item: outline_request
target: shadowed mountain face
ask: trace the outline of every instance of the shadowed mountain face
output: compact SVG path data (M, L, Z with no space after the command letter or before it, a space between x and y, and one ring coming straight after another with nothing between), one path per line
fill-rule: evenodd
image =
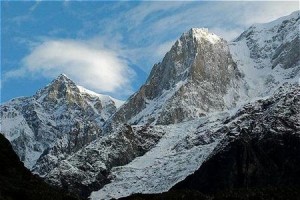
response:
M284 85L277 92L274 96L264 100L260 100L246 105L229 118L224 121L224 126L214 134L225 134L223 139L199 169L182 181L173 186L170 191L162 194L142 195L134 195L125 199L204 199L270 199L290 199L292 200L300 198L300 154L300 86L296 85L292 86Z
M128 197L120 198L120 200L299 200L300 192L300 187L269 187L265 188L257 188L239 189L227 190L212 194L208 195L200 192L196 190L180 190L170 191L158 194L135 194Z
M39 200L41 199L50 200L54 199L59 200L74 200L79 199L68 194L64 191L60 189L55 188L45 183L42 179L35 175L32 175L30 171L24 167L24 165L19 159L15 152L13 151L12 147L7 139L0 133L0 195L0 200L20 200L18 199L27 200Z
M245 106L236 113L233 117L226 120L224 128L220 131L225 132L225 137L219 144L207 160L195 173L189 176L183 181L175 185L172 189L192 189L207 193L228 189L239 188L264 187L272 186L279 187L300 185L300 154L300 87L296 85L288 93L284 92L286 88L282 87L274 97L259 101Z

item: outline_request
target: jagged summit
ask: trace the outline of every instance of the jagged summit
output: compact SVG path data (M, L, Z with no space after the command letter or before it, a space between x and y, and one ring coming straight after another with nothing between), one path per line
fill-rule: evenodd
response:
M49 85L52 85L54 83L69 84L72 85L76 85L74 81L70 79L67 75L62 73L62 74L59 75L54 79L53 80Z
M46 96L52 99L55 98L55 99L59 99L68 95L75 92L75 93L79 93L79 90L74 82L64 74L60 74L57 78L55 78L52 82L42 89L37 92L36 94L37 98L43 98Z
M80 148L101 135L103 123L117 110L116 105L119 106L122 102L105 95L97 94L77 85L69 78L65 74L61 74L49 84L32 96L15 99L0 106L1 120L1 129L7 139L9 139L20 158L30 170L33 168L41 175L49 170L68 154L75 152Z
M207 41L213 44L214 44L220 41L221 39L221 38L213 33L209 32L208 28L191 28L191 29L183 34L182 37L192 37L196 39L196 41L201 42L203 40Z
M202 116L206 113L227 108L233 105L238 97L235 91L237 86L236 82L240 79L238 70L234 61L233 61L226 41L211 33L206 29L197 29L193 28L182 35L175 43L160 63L154 65L152 70L146 82L137 93L130 97L126 104L113 116L112 121L117 123L124 122L129 122L135 124L144 123L165 124L176 123ZM230 99L224 97L230 92Z
M56 79L70 79L66 74L62 73L58 75Z

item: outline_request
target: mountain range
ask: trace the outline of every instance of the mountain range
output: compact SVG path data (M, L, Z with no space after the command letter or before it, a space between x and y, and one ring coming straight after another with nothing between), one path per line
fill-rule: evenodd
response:
M184 33L173 45L162 61L154 65L145 83L125 103L108 96L95 93L77 85L63 73L48 85L31 97L16 98L0 106L1 132L11 143L12 147L26 167L50 184L72 192L84 198L99 199L108 199L125 197L139 193L150 193L175 192L181 190L190 190L209 195L222 191L239 188L290 187L300 187L300 159L299 155L300 137L300 85L300 40L299 36L300 12L296 11L289 15L268 23L253 25L230 43L204 28L193 28Z

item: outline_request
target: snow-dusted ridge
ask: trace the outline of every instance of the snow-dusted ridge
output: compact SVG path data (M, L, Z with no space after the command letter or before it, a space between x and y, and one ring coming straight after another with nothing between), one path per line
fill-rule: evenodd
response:
M189 174L193 173L208 157L224 136L221 131L215 131L224 128L223 120L227 115L228 119L237 114L242 107L249 102L255 106L257 100L260 102L265 100L272 99L273 93L282 85L280 94L284 96L284 88L290 88L287 83L292 84L299 81L300 75L300 55L295 46L299 45L299 10L290 15L266 24L253 25L237 39L229 44L230 53L241 75L241 80L234 83L236 87L231 87L223 97L225 102L232 102L232 96L237 93L239 97L232 109L224 112L216 112L215 115L208 115L199 119L176 124L165 125L166 133L157 145L142 157L137 158L127 165L113 168L111 171L111 176L112 182L106 185L100 190L91 194L90 199L107 199L123 197L136 193L160 193L168 190L175 184L183 179ZM211 44L215 45L218 41L223 40L216 37L212 34L207 37L206 29L192 29L183 36L191 34L199 41L204 38L208 38ZM154 104L150 101L144 110L137 114L143 117L146 112L150 114L148 106ZM293 62L285 66L285 62L284 58L295 55ZM183 42L179 40L175 43L181 48ZM202 91L199 87L195 92ZM188 106L182 102L181 105ZM286 56L280 57L281 54ZM278 60L278 55L281 60Z
M45 149L49 153L53 147L62 149L54 155L49 156L53 165L58 162L70 153L77 150L88 143L101 135L101 127L105 121L110 117L123 102L114 99L106 95L97 94L77 85L65 75L61 74L47 86L39 90L35 95L28 97L17 98L2 104L0 108L1 116L1 132L12 144L16 152L24 163L27 168L36 170L40 167L36 165L36 161L41 161L40 157L42 154L45 159L46 154ZM51 165L44 159L43 166ZM45 173L38 170L35 172L41 174Z
M85 197L89 196L93 199L106 199L123 197L135 193L157 193L169 190L174 185L199 168L226 136L222 130L228 128L225 121L234 117L238 111L247 117L247 102L255 111L258 104L258 115L265 105L254 100L265 101L267 108L269 100L273 101L274 91L280 87L282 97L289 90L288 84L293 84L300 79L299 27L300 19L298 11L287 16L266 24L253 25L234 41L229 43L204 29L191 29L182 35L175 43L162 61L154 66L145 84L120 107L121 103L106 95L100 95L78 86L63 74L32 97L17 99L1 106L1 129L10 140L21 158L29 168L38 160L33 170L52 184L66 188ZM242 123L233 119L232 123Z
M111 104L111 100L115 105L117 109L118 108L122 106L125 102L126 101L119 100L112 97L108 95L105 95L97 93L93 91L87 89L82 86L77 85L77 86L81 93L89 94L90 96L94 96L99 98L104 105L108 105Z
M244 32L229 45L231 53L241 72L243 73L246 84L247 93L250 99L256 97L262 97L272 93L284 82L291 82L289 83L297 82L300 75L300 63L299 59L300 51L300 39L299 35L300 17L300 11L294 11L291 15L282 17L274 21L268 23L252 25L249 29Z
M223 135L208 135L222 126L222 119L224 120L228 114L226 113L220 113L218 114L207 117L203 117L199 119L172 125L160 126L166 133L155 146L142 157L138 157L128 164L123 166L112 168L111 173L112 182L106 185L100 190L97 192L93 192L90 197L92 199L105 199L118 198L130 195L134 193L160 193L168 190L176 183L184 179L186 176L195 171L213 150L216 146Z
M188 33L184 33L186 34L184 35L189 34L190 31L194 37L198 40L200 41L204 38L210 42L212 44L214 44L220 41L221 39L220 37L213 33L209 32L210 31L206 28L192 28Z

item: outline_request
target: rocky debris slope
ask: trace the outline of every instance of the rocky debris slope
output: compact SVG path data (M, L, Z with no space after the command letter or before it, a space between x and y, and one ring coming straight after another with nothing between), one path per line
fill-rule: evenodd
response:
M122 125L115 133L101 137L84 148L71 156L68 159L61 161L60 165L48 173L45 179L50 183L76 193L84 197L88 197L91 192L102 187L110 181L109 173L112 167L124 165L128 163L135 158L143 155L153 147L165 133L164 130L159 127L145 126L138 126Z
M285 85L279 88L273 96L247 104L229 116L224 115L216 121L212 128L208 123L202 123L194 134L189 133L177 142L172 141L170 147L174 152L171 159L168 153L160 158L154 148L142 157L137 159L125 166L112 170L113 182L104 186L102 190L92 193L91 199L111 199L138 193L148 194L159 193L172 189L168 192L155 195L134 195L126 199L250 199L297 199L299 194L300 182L299 178L300 172L299 168L300 164L300 85ZM151 159L150 153L157 155L151 164L141 164ZM185 178L184 173L188 173L189 169L196 171ZM207 145L212 145L212 150L207 149ZM197 166L201 168L196 170L190 169ZM161 147L163 143L159 142L157 146ZM184 130L188 130L182 124L181 126ZM178 183L172 187L177 181Z
M220 111L234 106L239 96L236 91L241 77L236 65L232 58L226 41L205 29L199 29L193 28L180 37L165 56L161 63L155 64L146 82L118 111L112 118L111 123L128 122L132 124L144 124L148 123L157 124L172 124L200 117L209 112ZM223 98L230 93L230 99Z
M212 116L203 117L201 121L194 121L173 125L166 126L167 132L155 147L148 152L142 157L137 158L127 165L111 169L112 182L106 185L100 190L91 194L91 199L107 199L124 197L136 193L157 193L168 191L173 185L182 180L189 174L193 173L198 166L205 167L200 177L196 176L195 182L191 181L189 186L178 189L185 189L198 190L198 182L204 186L201 192L205 192L236 188L240 185L242 187L267 186L274 182L274 186L280 186L276 179L286 179L286 183L294 184L300 181L292 180L292 176L298 175L300 171L298 169L300 158L297 154L300 140L300 112L299 108L300 100L300 87L296 85L290 85L286 84L278 90L275 95L267 99L247 104L236 112L219 114ZM262 181L261 186L257 181ZM286 164L280 165L286 160ZM181 184L186 185L184 180ZM270 148L273 144L274 149ZM293 139L292 143L289 139ZM195 177L195 174L190 176Z
M214 149L222 137L222 134L214 134L215 131L222 127L222 121L224 121L229 114L227 113L222 113L212 116L212 115L187 122L178 123L173 125L167 125L161 126L166 133L160 140L155 147L150 150L142 157L138 157L128 164L126 165L112 168L110 172L111 182L107 184L100 190L91 194L90 199L105 199L118 198L130 195L134 193L157 193L169 190L175 183L183 179L189 174L194 172Z
M27 168L32 169L33 167L38 174L43 175L50 169L54 167L57 163L68 155L78 150L101 135L101 126L116 110L115 102L108 96L91 93L87 90L78 86L65 75L61 75L47 86L39 91L33 97L25 97L14 99L0 106L1 120L1 130L6 138L10 140L14 149Z
M20 199L27 200L41 200L39 199L48 200L56 199L59 200L74 200L79 198L74 197L62 190L58 189L46 184L42 179L37 176L32 175L29 170L25 168L23 163L19 159L8 140L1 134L0 135L0 191L0 200L16 200Z
M207 193L212 193L221 190L237 188L241 188L266 187L270 186L277 187L300 186L300 168L300 158L299 154L300 150L300 85L285 85L279 89L275 95L269 98L246 105L242 108L233 116L227 119L221 132L225 135L224 139L220 142L214 151L195 173L189 176L183 181L174 186L173 189L189 189L196 190Z

